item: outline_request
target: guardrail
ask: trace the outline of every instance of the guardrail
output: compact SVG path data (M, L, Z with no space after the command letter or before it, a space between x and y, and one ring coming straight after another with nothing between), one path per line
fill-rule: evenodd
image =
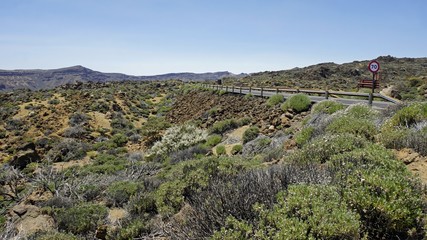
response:
M326 99L328 99L332 96L340 96L359 97L366 98L372 106L373 98L378 98L384 101L396 104L402 103L398 100L378 93L370 93L344 92L340 91L318 90L304 89L280 88L249 87L221 85L202 84L202 87L217 90L222 90L228 92L238 93L243 94L247 94L243 91L247 91L247 93L254 93L252 92L257 91L258 96L266 97L270 96L272 92L276 94L285 93L294 94L303 93L309 95L313 95L322 96ZM269 94L265 93L271 93Z

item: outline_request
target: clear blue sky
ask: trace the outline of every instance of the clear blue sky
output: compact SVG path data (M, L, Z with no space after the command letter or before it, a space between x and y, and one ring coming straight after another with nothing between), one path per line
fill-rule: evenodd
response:
M355 1L337 0L129 0L0 0L0 69L48 69L79 65L106 72L119 72L137 75L148 75L175 72L202 72L227 70L235 73L280 70L311 65L322 62L334 62L339 63L371 59L381 55L390 55L398 57L427 57L427 0L359 0Z

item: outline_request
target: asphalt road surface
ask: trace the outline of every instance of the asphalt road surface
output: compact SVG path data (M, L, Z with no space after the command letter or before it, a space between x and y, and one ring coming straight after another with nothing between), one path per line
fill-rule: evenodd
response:
M245 94L253 94L251 95L258 96L269 97L278 94L274 91L264 90L261 95L261 91L259 90L254 89L249 92L249 90L245 89L239 90L241 89L235 88L233 92L230 86L227 92L231 92ZM360 103L364 103L369 104L369 100L359 99L342 98L332 97L330 95L329 100L337 101L345 105L350 105ZM395 104L391 102L381 101L373 101L372 106L373 108L380 109L384 109ZM313 102L319 102L325 100L325 96L315 96L307 95L311 100ZM278 93L282 95L283 95L285 99L290 97L295 94L280 92Z

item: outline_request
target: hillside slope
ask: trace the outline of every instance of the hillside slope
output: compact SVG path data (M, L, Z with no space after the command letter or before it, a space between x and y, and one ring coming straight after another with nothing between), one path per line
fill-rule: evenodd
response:
M252 74L237 81L240 85L265 86L281 86L291 88L303 88L320 89L345 90L347 91L356 90L357 84L361 79L372 79L372 75L367 68L369 61L356 61L349 63L340 64L330 63L323 63L306 67L280 71L269 71ZM392 86L389 91L393 91L394 97L405 99L414 99L423 100L427 99L427 58L397 58L389 56L383 56L376 59L381 65L380 74L380 88L383 89ZM236 83L234 79L230 79L225 83Z

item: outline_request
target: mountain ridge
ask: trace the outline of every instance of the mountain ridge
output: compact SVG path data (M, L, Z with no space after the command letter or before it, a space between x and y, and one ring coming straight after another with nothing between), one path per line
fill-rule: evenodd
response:
M145 76L137 76L120 73L106 73L90 69L80 65L61 68L44 70L42 69L32 69L0 70L0 90L6 91L11 90L24 88L33 90L48 89L67 84L70 84L78 82L111 82L131 80L132 81L148 81L176 79L178 80L187 81L217 80L226 77L242 77L247 75L245 74L234 74L226 71L199 73L184 72L180 73L169 73L157 75Z

